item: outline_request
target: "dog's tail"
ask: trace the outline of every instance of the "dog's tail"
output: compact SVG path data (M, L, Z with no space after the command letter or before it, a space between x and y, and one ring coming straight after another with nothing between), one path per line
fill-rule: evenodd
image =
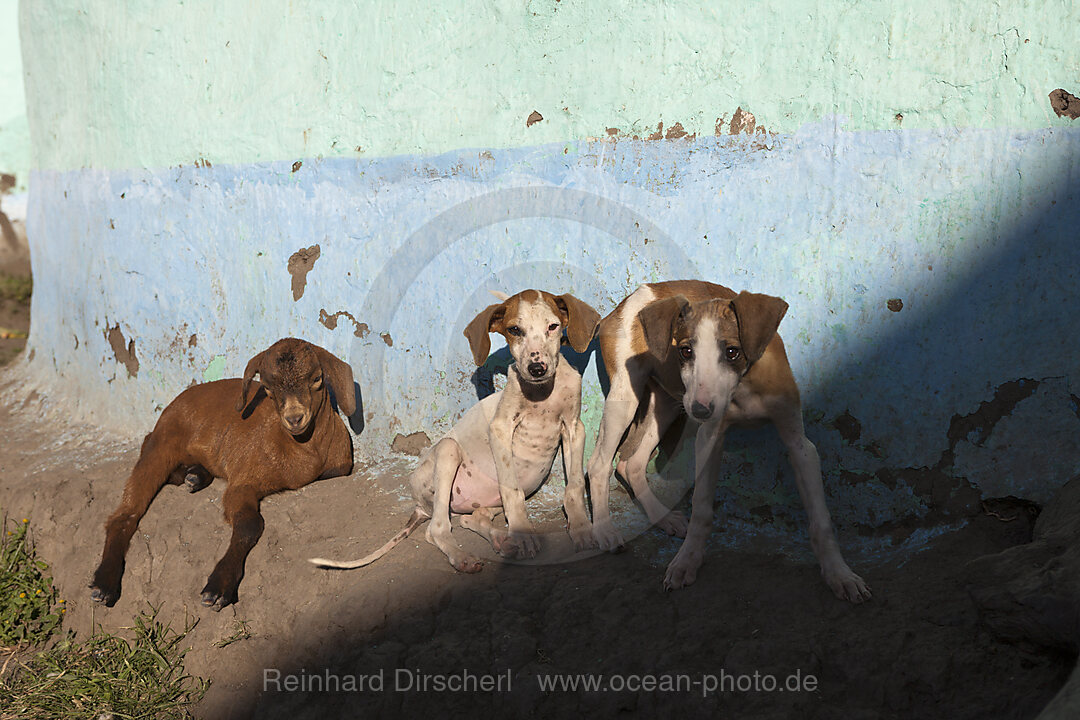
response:
M352 569L362 567L372 563L377 560L406 538L418 527L430 518L429 514L425 513L421 508L417 507L404 528L380 548L367 556L351 561L337 561L319 558L309 558L309 562L321 567L339 569Z

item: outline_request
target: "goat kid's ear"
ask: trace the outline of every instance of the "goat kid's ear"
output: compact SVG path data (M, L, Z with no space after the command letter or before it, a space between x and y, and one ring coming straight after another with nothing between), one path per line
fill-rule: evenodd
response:
M646 343L649 349L656 358L662 362L666 361L672 344L672 339L675 320L683 314L689 305L689 301L682 295L678 295L658 300L647 305L638 313L638 319L641 324Z
M780 298L768 295L743 291L730 301L738 323L739 335L743 353L750 364L760 358L776 333L777 329L789 306L785 301Z
M318 359L326 380L328 380L333 390L339 408L346 417L350 417L356 412L356 407L353 375L350 365L321 347L312 345Z
M479 313L468 325L463 332L469 343L477 367L484 365L490 353L490 332L503 332L502 323L505 312L505 303L501 303L489 306Z
M266 355L264 351L251 358L248 362L244 372L241 388L240 396L235 407L236 411L242 412L247 405L248 401L248 393L251 382L257 373L262 375L261 367Z
M569 294L554 296L554 300L562 315L567 329L567 338L575 351L582 353L586 351L594 335L597 326L600 320L600 315L596 310L586 303Z

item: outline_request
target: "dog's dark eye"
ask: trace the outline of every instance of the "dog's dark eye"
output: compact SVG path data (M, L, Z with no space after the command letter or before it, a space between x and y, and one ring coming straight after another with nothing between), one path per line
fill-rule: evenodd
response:
M734 346L728 346L726 349L726 357L728 361L735 361L741 356L741 352L739 347Z
M682 360L688 361L693 358L693 350L691 346L687 345L683 345L678 348L679 355Z
M552 332L556 331L559 327L559 323L551 323L548 328L548 332Z
M507 329L507 333L513 336L517 336L519 337L524 335L523 331L520 327L515 325L516 326L511 326Z

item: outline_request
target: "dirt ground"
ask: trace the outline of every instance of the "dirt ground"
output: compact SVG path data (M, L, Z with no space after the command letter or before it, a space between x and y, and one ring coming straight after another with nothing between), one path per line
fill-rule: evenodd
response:
M493 561L478 575L457 574L420 531L369 568L345 572L319 570L305 561L312 556L347 558L369 552L401 528L411 508L404 482L411 458L389 455L386 463L263 501L266 531L248 561L238 603L217 614L200 607L198 593L229 539L220 511L222 480L197 494L166 486L142 522L129 553L121 600L111 610L92 605L86 585L101 554L104 523L138 454L136 442L93 428L69 425L42 411L42 398L21 400L19 369L0 370L0 507L10 518L29 518L40 557L48 562L69 609L66 625L84 636L96 625L119 632L147 605L161 606L161 618L178 627L195 617L186 669L214 683L196 713L203 718L352 718L371 711L386 717L438 711L444 717L474 717L479 710L514 718L576 713L629 716L796 718L1033 718L1065 681L1074 659L997 641L982 625L966 588L980 580L967 569L968 561L1030 539L1031 518L1022 512L1011 522L976 513L960 529L939 535L915 555L874 560L848 555L875 591L874 601L855 607L835 599L822 582L808 550L793 557L760 546L739 550L713 547L695 585L671 594L661 591L663 569L679 542L654 531L638 536L622 554L537 566L500 565L477 536L456 529L462 544ZM608 690L543 691L541 678L594 673ZM479 682L488 673L501 692L437 692L438 674ZM27 308L3 309L0 326L26 321ZM243 621L251 636L217 648ZM620 689L654 682L654 690ZM785 687L798 674L800 689Z

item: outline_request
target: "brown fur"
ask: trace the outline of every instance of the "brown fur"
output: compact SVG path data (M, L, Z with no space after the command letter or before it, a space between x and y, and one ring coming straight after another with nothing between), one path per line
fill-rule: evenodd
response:
M121 503L106 523L106 539L102 559L91 584L93 600L111 607L120 596L125 555L131 538L153 499L164 485L186 483L191 493L203 489L217 476L229 482L222 499L225 518L232 528L231 543L202 590L202 603L217 610L237 601L237 588L243 576L245 559L263 532L263 519L258 508L262 498L283 490L300 488L318 479L348 475L352 469L352 442L345 424L332 410L328 388L332 387L341 411L348 416L356 412L352 374L348 365L321 348L296 338L285 338L251 359L242 379L228 379L194 386L182 392L166 407L151 433L145 438L138 461L125 486ZM257 373L262 384L252 380Z
M600 547L613 550L623 543L608 511L608 483L615 454L620 458L617 472L627 480L650 520L667 533L687 537L668 569L664 584L670 590L694 583L712 523L712 506L724 434L729 426L774 423L791 459L799 492L807 509L811 544L828 585L837 596L858 603L870 597L869 586L844 563L826 506L817 451L804 433L799 393L777 329L789 306L778 297L735 291L713 283L687 280L644 285L629 296L599 324L598 339L611 383L596 445L587 467L593 504L594 538ZM662 443L667 432L692 419L701 423L695 429L695 485L690 522L661 504L648 486L645 469L654 448ZM705 349L708 360L698 364L699 351ZM684 377L692 378L693 388L684 385Z

